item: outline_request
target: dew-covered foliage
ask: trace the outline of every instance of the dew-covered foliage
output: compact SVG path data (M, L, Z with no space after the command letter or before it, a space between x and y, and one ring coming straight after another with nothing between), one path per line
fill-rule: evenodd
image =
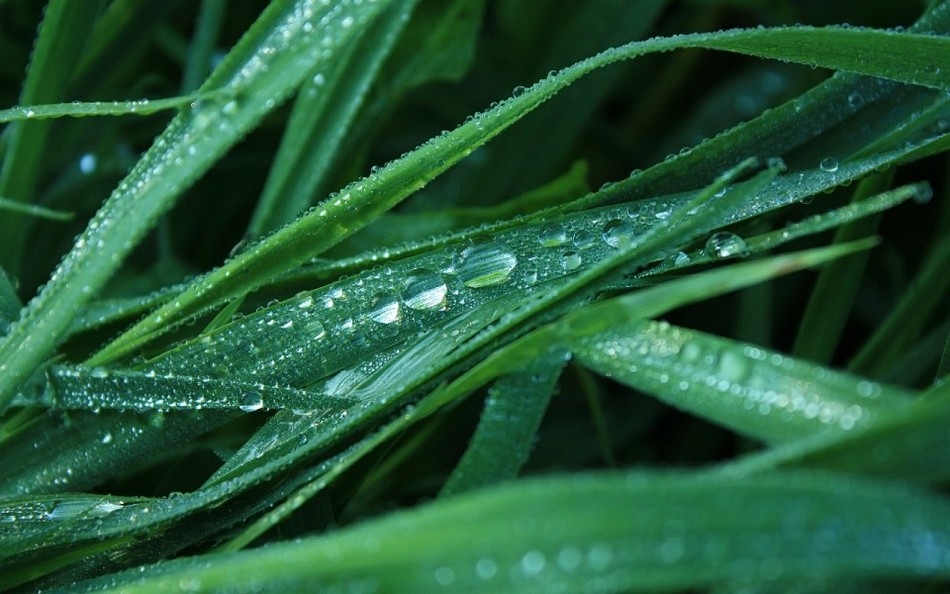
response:
M920 3L759 1L293 0L226 0L0 1L0 514L0 590L29 592L852 592L941 591L950 584L950 436L950 310L950 169L950 0Z

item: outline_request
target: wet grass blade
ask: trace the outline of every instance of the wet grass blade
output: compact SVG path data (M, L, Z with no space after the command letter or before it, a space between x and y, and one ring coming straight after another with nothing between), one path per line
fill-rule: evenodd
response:
M785 473L743 480L672 474L630 473L547 478L452 498L323 536L241 553L163 563L80 585L75 591L155 592L193 583L209 593L252 584L260 591L303 592L316 588L371 588L386 591L442 592L449 588L458 591L518 592L548 590L610 592L635 590L668 591L724 585L739 580L804 579L847 580L857 577L948 579L947 552L950 542L950 507L944 499L924 491L828 475ZM447 526L457 538L444 539Z

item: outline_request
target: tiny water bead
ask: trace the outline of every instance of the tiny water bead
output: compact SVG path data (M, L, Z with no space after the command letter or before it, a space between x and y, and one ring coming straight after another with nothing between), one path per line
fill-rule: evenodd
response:
M581 250L586 249L594 245L596 242L594 235L589 231L585 229L581 229L574 234L573 243L576 248Z
M708 257L725 258L736 256L745 256L749 254L749 250L747 244L741 237L729 232L718 232L709 237L705 245L704 251Z
M518 260L514 252L506 244L499 242L490 242L465 248L459 255L456 273L458 277L464 285L470 288L480 288L499 284L507 280L517 265Z
M447 285L440 274L426 269L415 269L405 281L401 297L406 306L415 310L421 310L444 309L446 304Z
M602 237L605 243L611 247L618 248L631 244L633 240L634 235L632 227L627 223L618 219L612 219L604 225Z

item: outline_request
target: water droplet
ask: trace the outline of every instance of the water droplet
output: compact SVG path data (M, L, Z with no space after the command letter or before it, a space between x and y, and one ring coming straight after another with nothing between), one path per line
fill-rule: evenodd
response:
M627 223L618 219L613 219L606 223L603 230L603 239L607 245L616 248L622 247L631 244L633 237L633 228Z
M313 320L308 322L308 324L314 340L320 340L326 336L326 330L323 324L318 320Z
M371 319L382 324L389 324L398 321L400 315L400 306L397 298L393 293L378 293L373 300L369 314Z
M451 568L445 567L441 567L436 570L434 576L436 581L441 585L446 586L452 584L455 580L455 572Z
M593 246L596 242L594 235L590 232L582 229L578 231L574 234L573 241L574 246L580 249L585 249Z
M87 175L92 173L97 169L98 160L95 154L91 153L86 153L79 158L79 168L82 173Z
M459 255L459 262L456 273L465 286L472 288L479 288L498 284L504 282L511 274L517 264L517 259L514 253L503 243L495 242L466 247Z
M422 269L418 269L411 272L405 282L402 294L402 300L409 308L417 310L444 309L447 287L441 275L433 271Z
M531 576L539 574L544 569L546 562L544 554L538 551L529 551L521 558L521 567L525 575Z
M718 232L709 237L705 245L704 251L709 257L725 258L735 256L745 256L749 254L748 246L742 238L730 232Z
M819 166L822 170L826 172L833 173L837 171L839 167L839 164L836 158L830 157L826 157L820 161Z
M731 382L739 382L746 379L751 370L749 362L741 353L731 350L724 350L719 358L719 374L722 378Z
M569 572L577 569L582 564L582 554L577 548L571 547L567 547L560 551L557 556L557 564L564 570Z
M542 228L539 233L538 237L540 244L544 247L554 247L562 245L567 242L567 234L563 226L559 225L550 225Z
M522 95L526 90L527 89L523 86L517 86L513 89L512 96L514 97L518 97Z
M572 271L580 267L582 263L582 257L578 252L572 251L568 251L563 254L562 259L562 263L565 270Z
M248 391L241 395L239 406L240 410L247 412L253 412L262 409L264 405L262 396L259 392L253 391Z
M679 251L669 257L669 261L671 265L676 266L684 266L690 264L690 258L688 254L683 251Z
M483 580L487 580L493 578L497 573L498 566L494 560L489 558L483 558L476 562L475 569L476 575Z
M298 308L305 310L310 308L314 305L314 300L312 296L307 296L298 303Z

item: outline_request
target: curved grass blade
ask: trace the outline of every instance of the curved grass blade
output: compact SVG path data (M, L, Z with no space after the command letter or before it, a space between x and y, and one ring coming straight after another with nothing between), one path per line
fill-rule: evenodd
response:
M771 443L784 442L827 430L847 430L868 424L909 403L910 393L894 387L884 387L860 378L839 373L751 345L657 322L636 320L579 339L571 346L579 362L597 372L656 397L672 405L736 430L745 435Z
M47 208L33 204L25 203L0 197L0 210L42 218L55 221L67 221L73 218L74 214L69 212L65 212Z
M275 275L275 271L294 267L330 247L379 216L552 96L589 72L616 62L649 53L685 47L711 47L728 50L734 42L738 48L760 41L764 52L770 44L764 29L654 39L614 48L559 71L456 128L422 145L407 155L388 164L369 176L348 186L300 218L198 280L180 296L134 326L87 362L92 365L101 365L127 354L160 332L162 328L213 305L259 286ZM938 77L913 70L894 71L890 60L877 69L872 65L855 66L850 60L830 61L821 65L846 68L856 67L863 73L903 80L911 76L928 84ZM950 39L908 34L908 51L931 50L950 57ZM812 35L834 45L837 29L803 29L805 35ZM877 37L877 32L866 31L863 43L872 44ZM800 41L800 35L783 36L793 47ZM857 42L849 32L840 41ZM839 58L839 54L829 53L830 58Z
M784 473L742 480L691 475L630 473L546 478L449 499L325 535L251 551L163 563L77 585L76 591L154 592L179 588L184 579L211 593L253 584L259 591L302 592L318 588L426 592L462 591L485 592L565 591L608 592L637 590L672 591L707 588L741 580L748 583L817 578L847 581L856 578L950 579L950 505L942 498L923 491L829 475ZM443 538L448 525L457 538Z
M30 302L0 347L0 406L5 406L16 388L52 350L70 325L77 306L86 303L101 287L160 214L170 208L175 198L263 117L298 86L306 72L311 72L317 62L332 60L354 37L356 31L371 21L386 4L382 1L370 3L340 2L333 6L314 7L309 0L272 2L259 19L202 86L202 91L226 88L239 94L239 98L223 103L199 102L175 118L90 222L43 290ZM313 34L315 23L327 17L319 36Z

